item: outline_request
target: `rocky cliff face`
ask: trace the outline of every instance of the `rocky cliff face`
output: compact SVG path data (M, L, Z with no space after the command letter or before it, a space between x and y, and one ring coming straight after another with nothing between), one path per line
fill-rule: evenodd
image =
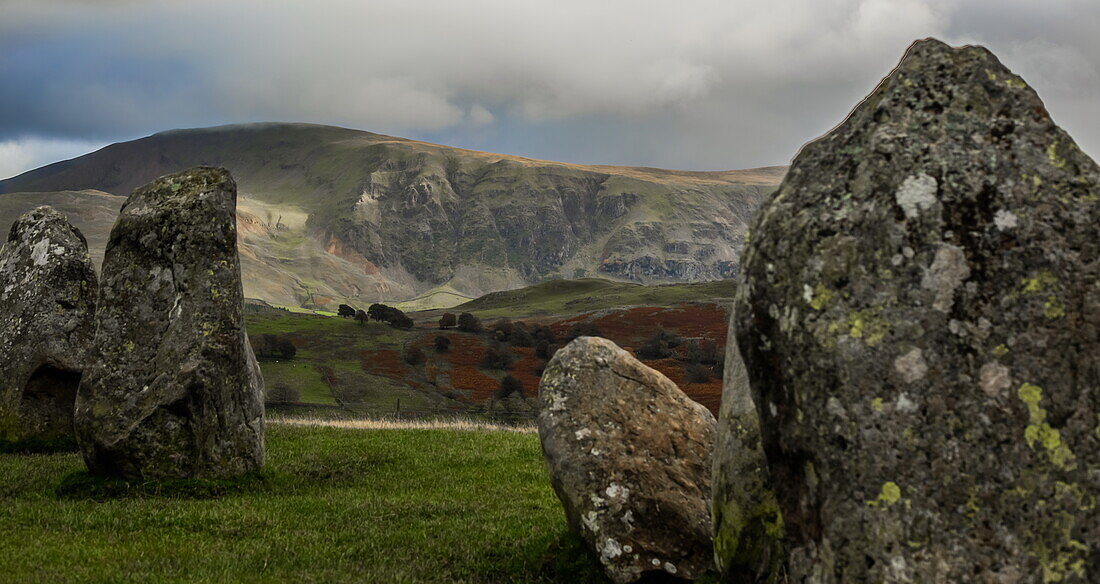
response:
M122 196L153 178L195 165L210 164L227 167L240 183L240 232L246 294L280 304L327 306L346 301L402 300L444 284L470 296L510 288L551 277L604 276L640 282L697 281L728 278L736 272L742 235L751 213L781 180L785 168L722 172L684 172L644 168L580 166L463 150L340 128L294 124L265 124L170 132L116 145L74 160L58 163L0 182L0 193L93 189Z

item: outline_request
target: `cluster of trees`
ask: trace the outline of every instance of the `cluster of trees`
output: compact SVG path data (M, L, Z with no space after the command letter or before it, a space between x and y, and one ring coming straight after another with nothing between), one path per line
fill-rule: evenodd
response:
M361 324L365 324L369 320L385 322L391 326L401 329L412 329L415 323L404 312L399 309L379 303L375 303L370 306L367 311L359 310L345 304L339 305L337 315L346 318L353 318Z
M686 342L680 336L660 328L654 335L648 339L635 351L638 358L650 360L673 358L676 354L676 349L683 347L685 366L685 376L689 382L698 383L708 382L713 376L721 376L724 364L724 356L720 350L717 342L710 339L693 339Z
M439 329L443 330L457 327L460 331L472 333L479 333L483 331L483 326L479 318L467 312L456 315L452 313L444 313L439 321Z
M257 358L280 359L292 359L296 354L296 348L289 337L284 335L266 334L250 337L250 341L254 352Z

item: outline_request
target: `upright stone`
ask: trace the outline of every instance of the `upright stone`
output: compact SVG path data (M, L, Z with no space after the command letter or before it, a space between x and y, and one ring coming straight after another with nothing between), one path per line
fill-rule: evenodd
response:
M706 408L692 401L662 374L642 364L609 340L595 337L580 337L555 354L545 370L540 387L539 435L552 486L563 505L569 526L596 552L609 578L620 584L651 577L695 579L713 566L709 513L711 453L715 436L715 420Z
M712 472L712 515L715 562L726 582L734 583L749 582L772 583L780 576L783 560L783 523L770 482L761 440L760 419L751 394L747 372L736 342L735 315L731 314L726 349L722 398L719 414Z
M0 442L75 448L73 425L74 402L81 375L88 363L87 356L93 334L97 281L84 236L57 210L44 205L26 213L13 224L6 243L0 250L0 411Z
M929 39L913 44L896 69L835 130L801 150L775 197L759 211L746 253L736 309L739 341L762 420L764 446L791 547L792 582L1095 582L1100 576L1100 278L1100 170L1052 120L1035 92L982 47L957 48Z
M242 290L235 223L236 185L225 169L200 167L158 179L134 191L126 202L111 233L104 260L95 341L99 357L81 381L76 410L77 433L87 466L93 473L124 478L230 477L260 468L264 460L264 423L262 378L247 339L242 316Z

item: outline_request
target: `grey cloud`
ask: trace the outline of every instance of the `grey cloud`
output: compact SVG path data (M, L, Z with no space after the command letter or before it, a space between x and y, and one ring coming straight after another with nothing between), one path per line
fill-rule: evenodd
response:
M1090 0L833 0L690 0L672 3L634 0L517 2L513 0L325 1L204 0L147 2L37 2L0 0L0 140L32 135L71 139L119 139L175 127L262 120L333 123L465 146L568 161L696 168L730 168L786 163L801 145L832 126L890 69L913 39L936 35L949 43L985 43L1038 89L1056 117L1087 151L1100 152L1100 125L1094 112L1100 96L1100 42L1088 23L1100 20L1100 3ZM81 67L70 67L66 49L95 59ZM35 58L51 71L34 71Z

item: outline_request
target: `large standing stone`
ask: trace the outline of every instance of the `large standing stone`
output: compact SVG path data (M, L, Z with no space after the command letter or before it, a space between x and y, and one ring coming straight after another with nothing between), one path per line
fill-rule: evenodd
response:
M633 582L654 572L692 580L713 566L709 513L711 453L715 436L715 420L706 408L692 401L661 373L649 368L610 341L595 337L580 337L555 354L545 370L540 387L539 436L552 485L564 508L569 526L594 549L611 579L618 583Z
M731 314L725 355L723 388L712 471L712 513L715 561L726 582L776 582L784 560L782 543L783 523L769 479L766 461L761 443L760 419L751 394L747 371L736 342L735 316Z
M74 446L73 419L74 401L81 374L87 364L87 352L92 340L97 281L84 237L61 213L50 207L39 207L21 216L12 226L7 242L0 251L0 441L17 442L31 441Z
M235 227L236 185L225 169L199 167L159 179L134 191L126 202L110 236L103 266L95 343L100 357L81 382L76 409L76 428L87 465L96 474L133 478L227 477L260 468L264 459L264 419L261 376L245 334L242 316L242 293Z
M790 566L794 582L1096 582L1100 575L1100 200L1100 170L1052 120L1034 91L982 47L953 48L931 39L913 44L897 68L835 130L801 150L776 196L759 212L745 256L737 306L738 337L762 420L765 451L792 548Z

